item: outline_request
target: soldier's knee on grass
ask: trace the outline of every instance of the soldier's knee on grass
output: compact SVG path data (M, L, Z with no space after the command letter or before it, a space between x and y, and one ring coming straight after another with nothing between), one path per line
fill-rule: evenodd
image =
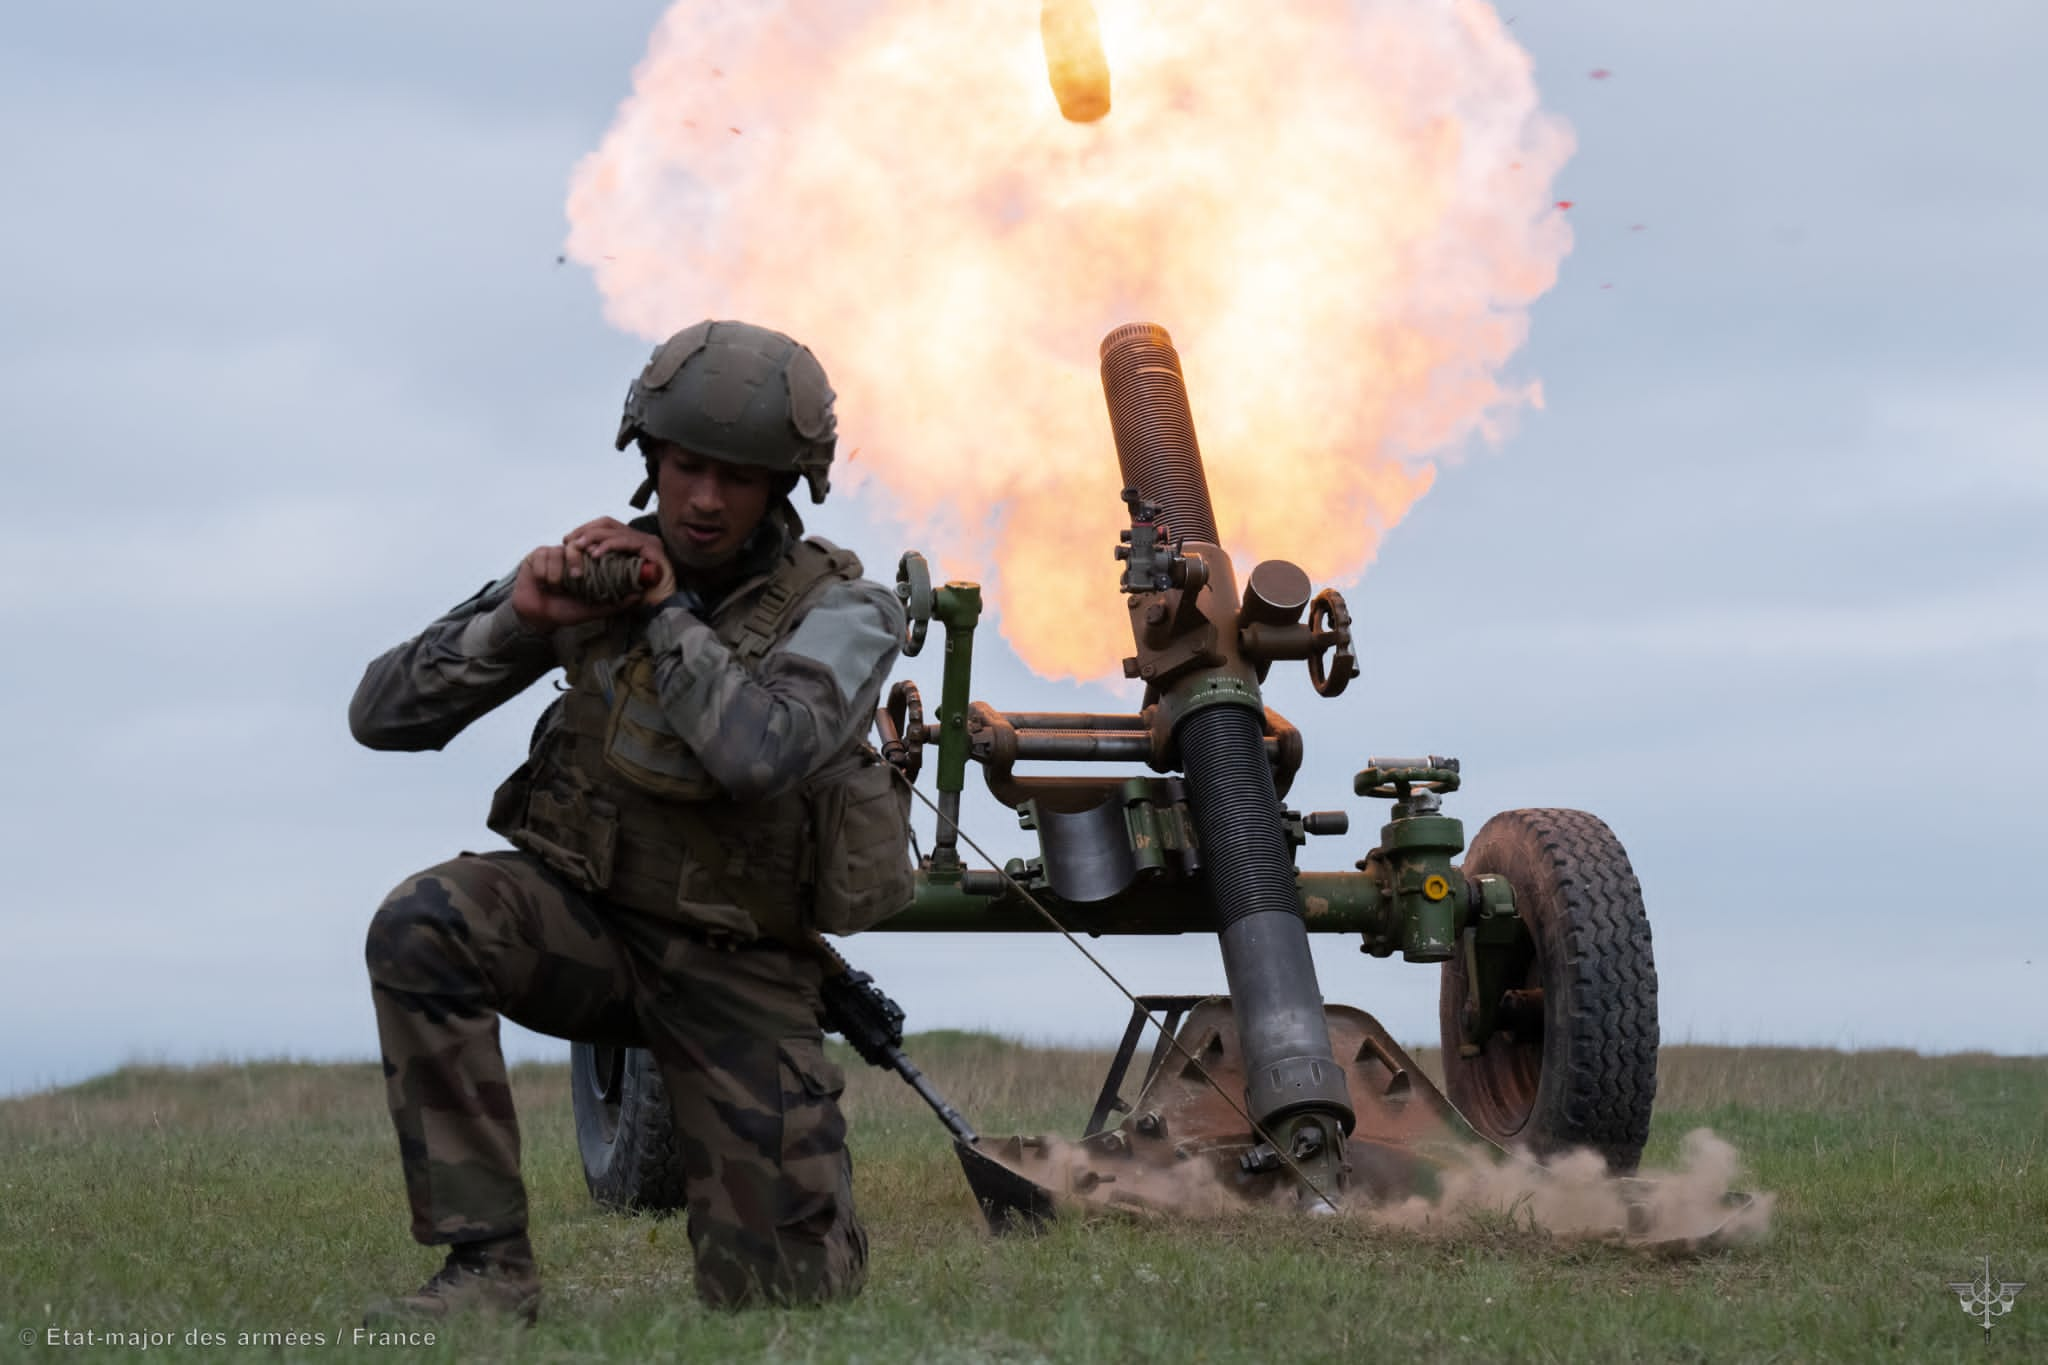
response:
M696 1253L696 1286L700 1299L710 1307L724 1308L817 1306L858 1296L865 1284L869 1242L852 1206L850 1163L841 1152L837 1175L827 1189L812 1188L797 1180L782 1180L775 1192L781 1220L771 1234L710 1219L693 1220L691 1231Z
M866 1280L867 1238L858 1223L848 1220L822 1240L794 1240L785 1235L770 1243L734 1229L724 1229L698 1242L695 1280L699 1299L709 1307L734 1310L757 1307L814 1307L858 1297Z
M851 1160L845 1146L846 1124L837 1104L844 1088L844 1072L826 1059L818 1041L793 1037L764 1049L774 1061L726 1079L756 1092L751 1103L712 1106L718 1122L703 1122L682 1137L686 1165L696 1177L689 1232L697 1254L696 1279L700 1299L714 1307L817 1305L858 1295L865 1281L868 1243L853 1202Z

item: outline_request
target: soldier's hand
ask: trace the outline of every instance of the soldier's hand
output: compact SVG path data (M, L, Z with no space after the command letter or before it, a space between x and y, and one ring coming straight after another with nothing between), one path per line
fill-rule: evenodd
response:
M674 570L659 536L630 527L610 517L602 517L580 526L564 537L564 545L568 550L592 558L619 551L638 553L644 562L654 565L658 572L657 580L646 588L638 601L649 606L659 604L677 591L678 585Z
M525 557L518 568L510 600L514 613L532 630L546 632L611 616L634 605L631 599L621 603L592 604L568 595L565 586L569 577L584 571L583 555L568 546L539 546Z

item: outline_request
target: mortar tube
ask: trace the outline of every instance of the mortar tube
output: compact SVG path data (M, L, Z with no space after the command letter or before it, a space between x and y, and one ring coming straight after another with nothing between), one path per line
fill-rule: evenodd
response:
M1211 705L1189 714L1177 731L1204 869L1217 912L1222 953L1246 1069L1248 1105L1259 1124L1267 1126L1305 1110L1332 1114L1347 1134L1356 1120L1343 1074L1334 1058L1279 807L1255 714L1247 706Z
M1355 1120L1344 1076L1332 1052L1274 782L1262 740L1262 707L1252 670L1235 657L1219 672L1239 679L1246 704L1210 704L1189 711L1175 730L1207 881L1216 909L1221 949L1247 1074L1247 1099L1254 1120L1284 1143L1308 1121L1324 1127L1318 1169L1328 1172L1341 1157L1342 1139L1328 1124L1349 1132ZM1164 328L1134 323L1111 331L1101 345L1101 372L1123 482L1155 506L1177 542L1214 547L1219 538L1178 356ZM1209 613L1229 626L1222 637L1235 644L1236 590L1226 586L1210 600Z
M1178 356L1165 329L1151 324L1129 324L1113 330L1100 345L1101 372L1121 474L1127 487L1136 488L1145 501L1159 507L1171 538L1207 544L1219 543L1209 491Z

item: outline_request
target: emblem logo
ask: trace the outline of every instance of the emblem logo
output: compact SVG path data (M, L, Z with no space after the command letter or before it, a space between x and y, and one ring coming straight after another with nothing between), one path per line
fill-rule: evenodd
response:
M1979 1278L1970 1282L1950 1282L1947 1287L1957 1295L1964 1312L1981 1322L1988 1336L1994 1318L2010 1313L2019 1292L2025 1287L2025 1282L2001 1282L1993 1279L1988 1256L1983 1259L1983 1269Z

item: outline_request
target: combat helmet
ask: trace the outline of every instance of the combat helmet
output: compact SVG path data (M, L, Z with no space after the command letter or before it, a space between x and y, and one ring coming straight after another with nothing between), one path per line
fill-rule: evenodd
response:
M638 439L666 441L711 458L804 477L814 503L825 501L836 438L832 390L821 365L808 349L780 332L743 322L706 320L678 332L655 349L646 367L629 387L616 440L618 450ZM647 477L631 503L644 509L655 485L651 461Z

